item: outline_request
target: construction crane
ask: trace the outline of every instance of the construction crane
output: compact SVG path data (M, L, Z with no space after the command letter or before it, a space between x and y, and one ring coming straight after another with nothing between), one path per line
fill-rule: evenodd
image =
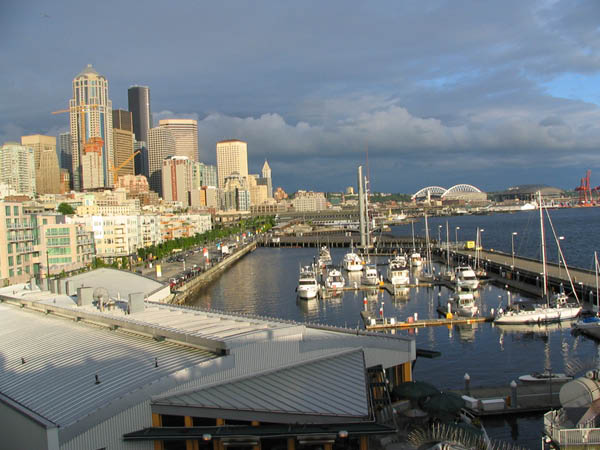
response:
M81 115L79 134L79 139L81 143L81 148L87 153L91 151L101 153L104 142L100 137L91 137L86 140L85 137L86 133L85 108L92 108L96 109L102 105L96 104L88 104L86 105L79 105L72 107L78 110ZM61 110L53 111L52 114L70 113L71 109L63 109Z
M124 167L126 165L137 155L141 153L140 150L136 151L131 155L121 164L117 167L113 167L109 169L113 174L113 186L116 186L118 178L118 171Z
M579 192L578 204L582 206L592 206L592 192L590 186L590 182L591 170L587 170L586 177L580 179L580 185L574 189Z

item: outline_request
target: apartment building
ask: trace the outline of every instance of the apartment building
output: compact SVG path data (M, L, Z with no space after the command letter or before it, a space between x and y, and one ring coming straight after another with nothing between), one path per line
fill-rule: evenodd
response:
M37 273L39 259L35 246L37 242L37 223L35 215L25 214L22 203L10 202L0 202L0 278L2 285L14 284L26 281Z

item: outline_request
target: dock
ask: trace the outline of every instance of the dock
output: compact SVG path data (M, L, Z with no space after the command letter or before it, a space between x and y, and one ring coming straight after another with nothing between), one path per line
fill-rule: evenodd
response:
M551 381L553 382L525 383L516 383L514 390L510 385L493 387L480 387L450 391L462 396L465 401L467 410L478 417L512 415L536 413L544 413L550 410L560 408L559 392L565 382Z
M410 316L406 321L398 321L394 318L387 317L382 319L377 317L374 313L367 311L361 311L361 315L365 328L369 331L378 331L394 329L404 329L437 326L480 323L493 321L493 317L471 317L471 318L455 316L451 318L446 318L415 320Z

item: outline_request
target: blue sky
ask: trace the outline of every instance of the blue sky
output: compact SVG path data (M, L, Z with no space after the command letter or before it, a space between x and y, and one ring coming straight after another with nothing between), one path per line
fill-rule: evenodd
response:
M200 158L205 162L215 164L215 141L235 137L248 141L250 170L258 173L266 157L273 170L274 184L287 189L340 190L355 183L357 164L365 164L367 147L372 186L375 190L412 193L427 185L473 184L484 190L499 190L515 184L542 183L573 189L587 169L592 169L592 184L600 185L600 1L508 0L501 2L451 0L411 1L245 1L205 2L182 0L173 2L113 0L99 1L10 1L0 2L0 38L4 66L0 74L0 143L31 133L56 134L67 129L68 115L53 115L49 112L67 107L73 77L89 62L108 79L114 108L127 108L127 88L136 83L150 86L154 119L188 116L199 120Z

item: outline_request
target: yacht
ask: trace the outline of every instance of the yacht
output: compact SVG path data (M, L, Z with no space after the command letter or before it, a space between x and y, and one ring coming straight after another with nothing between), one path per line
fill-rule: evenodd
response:
M404 256L397 256L394 258L389 260L388 265L386 277L389 282L394 286L405 285L409 284L410 281L408 268L406 270L406 260Z
M301 268L299 279L298 286L296 290L299 298L306 299L311 299L317 297L319 289L319 286L315 274L313 266L305 266Z
M351 246L350 252L344 255L343 262L343 268L349 272L356 271L363 271L363 262L359 255L355 253Z
M420 253L415 251L410 256L410 265L413 267L421 267L423 262L422 258Z
M362 278L362 285L375 286L379 284L379 276L375 265L366 265Z
M339 290L343 289L345 285L345 281L342 274L338 269L332 269L328 271L327 276L325 280L325 287L330 290Z
M596 340L600 340L600 317L596 316L586 317L581 319L572 325L572 327L575 333L580 333L584 335L592 338Z
M479 282L475 273L470 266L458 266L455 271L455 281L457 288L463 287L467 287L471 289L477 289L479 286Z
M473 291L470 287L462 286L457 288L451 298L452 302L451 303L453 312L462 317L473 317L477 315L479 311L479 308L476 303Z
M326 246L322 246L319 251L318 264L319 268L322 268L331 266L332 262L330 251Z

